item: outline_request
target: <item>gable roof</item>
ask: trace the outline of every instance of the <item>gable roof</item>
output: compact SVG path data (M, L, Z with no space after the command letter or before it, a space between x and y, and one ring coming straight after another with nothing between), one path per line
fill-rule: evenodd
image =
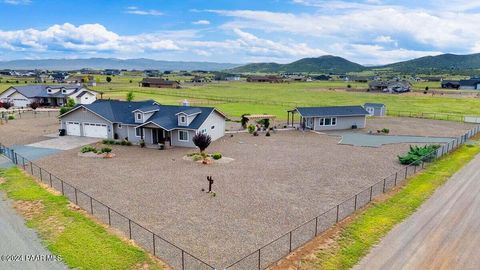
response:
M385 107L385 104L379 103L366 103L365 102L364 107L371 107L380 108Z
M180 114L184 114L188 116L190 115L194 115L202 112L202 110L198 107L193 107L183 106L184 110L179 111L176 115Z
M334 116L364 116L370 114L361 106L332 106L330 107L297 107L296 109L302 117L313 117Z
M192 107L169 105L161 105L153 100L139 101L130 101L132 102L115 100L97 100L90 104L78 105L68 112L60 116L60 118L80 108L84 108L92 112L113 123L118 123L142 126L151 123L167 130L170 130L178 128L189 129L198 129L213 111L217 110L212 107ZM186 111L198 114L188 126L179 126L177 113L186 112ZM134 116L133 112L139 110L144 112L147 108L150 111L156 110L145 123L140 124L135 122ZM224 115L217 111L221 115L225 117Z
M475 86L479 84L480 84L480 79L470 79L466 80L460 80L459 83L460 86Z
M19 93L28 98L36 98L59 97L65 97L77 92L86 88L82 86L68 85L27 85L23 86L12 86L6 90L13 89ZM47 89L60 89L73 90L73 92L68 94L64 94L60 92L53 93L49 93ZM94 92L96 91L89 90L88 91Z

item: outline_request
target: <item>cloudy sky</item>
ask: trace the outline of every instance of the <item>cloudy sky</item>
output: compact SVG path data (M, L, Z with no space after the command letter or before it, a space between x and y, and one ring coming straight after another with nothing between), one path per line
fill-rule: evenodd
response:
M327 54L337 55L362 64L382 64L424 56L445 53L467 54L480 52L480 0L369 0L347 1L309 0L244 0L240 1L222 0L105 0L61 1L39 0L0 0L0 60L25 59L108 57L125 58L137 58L141 57L164 60L205 61L242 63L270 61L284 63L306 57L315 57Z

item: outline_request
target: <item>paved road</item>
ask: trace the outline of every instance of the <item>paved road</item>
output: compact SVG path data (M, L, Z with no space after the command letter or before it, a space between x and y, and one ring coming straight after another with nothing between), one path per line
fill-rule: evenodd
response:
M5 194L0 191L0 269L5 270L14 270L18 269L27 270L61 270L68 269L63 263L56 261L26 261L24 260L31 260L31 256L44 255L52 255L41 243L35 231L26 227L23 218L18 215L12 207L11 201L7 200ZM21 257L24 261L4 261L6 255L26 255L30 257Z
M467 270L480 269L480 154L447 182L443 187L439 188L431 198L415 213L405 221L394 228L354 269L393 269L458 269Z

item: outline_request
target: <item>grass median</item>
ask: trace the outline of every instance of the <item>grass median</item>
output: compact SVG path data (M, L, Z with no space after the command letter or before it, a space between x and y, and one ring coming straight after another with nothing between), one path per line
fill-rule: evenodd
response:
M433 194L436 189L442 185L455 173L480 153L480 147L475 140L475 144L469 145L464 145L454 152L440 159L429 166L423 171L413 177L397 192L383 200L374 202L362 212L347 222L333 238L333 240L325 247L319 248L311 254L303 258L301 262L301 269L350 269L360 261L369 251L378 242L397 224L401 222L415 212L419 206Z
M5 191L8 197L14 201L16 209L25 217L27 226L36 230L45 245L53 254L61 256L68 267L74 269L116 269L164 269L161 263L154 259L146 252L114 234L79 211L73 209L65 197L51 193L17 168L0 169L0 178L3 178L3 182L0 186L0 190Z

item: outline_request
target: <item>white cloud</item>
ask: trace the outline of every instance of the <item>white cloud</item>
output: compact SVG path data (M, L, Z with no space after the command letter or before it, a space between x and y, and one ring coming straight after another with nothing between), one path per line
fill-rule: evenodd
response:
M129 8L128 6L125 12L129 14L140 15L161 16L163 13L157 10L152 9L148 10L142 10L135 6L130 6Z
M210 21L206 20L200 20L192 22L192 24L199 25L209 25L210 23Z
M31 0L2 0L4 1L0 1L2 3L13 5L27 5L31 4Z

